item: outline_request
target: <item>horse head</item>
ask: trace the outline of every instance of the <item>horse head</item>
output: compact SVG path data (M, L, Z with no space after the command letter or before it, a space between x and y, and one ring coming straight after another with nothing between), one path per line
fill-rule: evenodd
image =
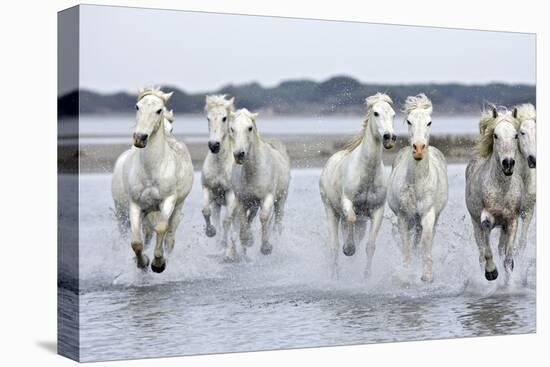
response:
M389 149L393 148L397 137L394 133L393 124L395 113L392 107L392 102L389 96L379 93L369 97L366 99L367 111L367 117L373 134L378 135L383 144L384 148Z
M244 108L231 113L230 131L230 135L233 142L233 154L237 164L243 164L245 161L250 151L251 146L254 142L256 137L257 137L256 122L257 113L253 113Z
M208 146L211 152L215 154L219 152L223 141L228 133L229 120L234 109L234 98L227 100L225 95L214 95L210 96L206 96L205 109L208 123L209 135Z
M413 158L418 161L422 160L428 149L430 133L429 131L432 123L432 115L433 109L431 101L423 94L420 94L416 96L410 96L406 99L404 112L406 113L406 120L408 127L409 143L411 144L412 150Z
M165 105L174 92L164 93L159 88L145 88L140 91L136 105L136 125L133 136L134 146L138 148L142 148L146 147L149 138L158 131L161 126L164 119Z

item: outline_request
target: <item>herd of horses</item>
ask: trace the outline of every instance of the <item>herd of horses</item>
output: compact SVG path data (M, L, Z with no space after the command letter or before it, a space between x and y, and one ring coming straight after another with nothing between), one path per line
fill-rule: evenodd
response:
M439 218L448 201L448 184L446 160L442 152L430 144L430 127L432 123L432 102L423 94L407 97L403 109L408 127L408 144L397 153L390 175L386 177L382 160L383 151L394 147L396 139L393 127L395 114L391 97L378 93L366 99L366 115L360 132L340 151L331 156L322 170L319 182L320 193L327 220L333 277L339 278L338 256L341 248L345 256L354 256L357 245L365 236L370 221L366 247L366 277L371 273L377 235L383 220L386 202L397 218L404 265L408 267L411 261L410 246L421 246L423 269L421 279L427 283L433 280L432 242ZM233 233L238 234L242 255L254 242L251 226L258 213L261 226L261 253L268 256L273 250L272 231L281 232L290 179L290 160L285 145L279 140L262 138L256 124L257 115L244 108L235 110L233 98L229 99L224 95L206 96L205 110L209 131L208 150L202 169L203 213L206 237L218 236L226 261L238 260L239 254ZM112 192L119 228L125 234L130 228L131 246L135 254L137 267L160 273L166 269L166 254L173 250L183 204L193 185L193 165L187 147L172 135L173 112L165 107L172 94L156 88L145 88L139 91L132 147L120 155L116 162L112 179ZM534 213L536 194L536 113L533 104L523 104L510 108L490 106L481 113L477 147L466 169L466 206L470 215L485 277L490 281L497 279L498 273L490 245L490 233L495 228L501 228L498 250L508 275L514 268L514 256L525 248L529 224ZM144 251L155 235L154 257L151 262ZM521 233L516 247L516 235L521 220Z

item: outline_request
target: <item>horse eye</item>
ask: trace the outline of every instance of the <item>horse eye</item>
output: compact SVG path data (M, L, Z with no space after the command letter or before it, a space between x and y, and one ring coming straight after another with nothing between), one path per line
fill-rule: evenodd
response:
M498 139L498 138L497 134L492 135L494 136L494 139Z
M226 122L227 118L227 117L224 116L222 119L223 122Z
M231 126L230 130L233 134L234 130Z
M431 126L432 122L431 120L427 125L427 126Z
M139 110L139 106L137 105L135 105L135 109L138 110Z
M525 132L521 132L521 135L524 136L525 134Z
M249 133L250 131L251 133L252 129L251 125L248 129Z
M375 117L378 117L379 115L379 113L375 111L374 114Z
M518 139L518 134L516 134L515 137L515 139Z
M155 112L159 115L160 115L162 111L162 109L160 109Z
M410 121L408 120L406 121L408 125L412 125Z

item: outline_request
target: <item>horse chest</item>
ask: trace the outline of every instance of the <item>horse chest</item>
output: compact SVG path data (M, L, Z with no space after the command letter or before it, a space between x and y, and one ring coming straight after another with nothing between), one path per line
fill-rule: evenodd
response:
M131 193L132 199L140 205L144 209L157 210L163 198L162 189L161 185L156 181L152 179L141 180L140 184L135 186Z

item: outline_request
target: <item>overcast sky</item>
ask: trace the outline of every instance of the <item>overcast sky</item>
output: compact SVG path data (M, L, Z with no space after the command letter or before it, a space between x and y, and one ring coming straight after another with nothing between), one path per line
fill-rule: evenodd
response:
M265 86L272 86L289 79L311 79L320 81L336 75L349 75L363 82L380 83L446 82L475 83L499 82L535 84L535 36L531 34L457 30L278 18L97 6L81 7L80 80L82 87L107 92L126 90L133 92L141 86L152 85L174 85L190 92L211 91L229 83L238 84L256 81Z

